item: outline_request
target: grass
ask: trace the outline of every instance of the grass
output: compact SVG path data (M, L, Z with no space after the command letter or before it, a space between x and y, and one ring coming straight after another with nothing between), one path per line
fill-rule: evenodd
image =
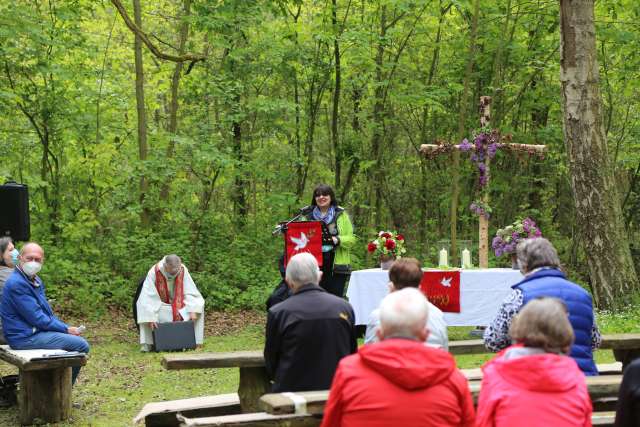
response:
M140 353L137 332L122 314L113 313L101 320L88 324L87 337L92 346L89 362L83 369L73 392L72 400L76 406L72 412L72 419L58 426L126 426L147 402L178 399L206 395L236 392L239 379L237 368L224 369L169 371L163 369L160 362L163 355L154 353ZM202 352L215 352L263 349L264 313L208 313L206 339ZM598 322L603 333L639 332L640 307L635 305L620 313L603 312L598 315ZM491 358L491 354L456 356L459 368L477 368ZM0 409L0 426L18 425L18 408ZM448 329L450 340L470 339L468 327L452 327ZM615 361L611 350L595 351L596 363L610 363ZM15 367L0 363L0 375L17 373Z

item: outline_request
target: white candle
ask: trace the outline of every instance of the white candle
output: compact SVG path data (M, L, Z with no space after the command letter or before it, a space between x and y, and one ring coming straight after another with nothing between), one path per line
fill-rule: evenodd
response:
M448 266L448 253L446 249L444 248L443 247L439 253L439 266L446 267Z
M470 251L466 248L462 251L462 268L470 268L472 267L471 260L471 255Z

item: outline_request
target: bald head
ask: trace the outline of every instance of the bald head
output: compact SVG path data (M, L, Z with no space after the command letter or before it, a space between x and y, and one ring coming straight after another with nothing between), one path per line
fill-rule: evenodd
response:
M429 309L427 300L423 293L417 289L412 287L407 287L398 291L388 294L383 300L380 305L380 327L377 332L379 338L383 340L386 338L396 337L413 338L419 341L425 341L428 334L426 327Z
M43 264L44 258L44 251L42 247L38 244L34 242L30 242L25 244L20 252L20 256L21 264L31 261L35 261Z

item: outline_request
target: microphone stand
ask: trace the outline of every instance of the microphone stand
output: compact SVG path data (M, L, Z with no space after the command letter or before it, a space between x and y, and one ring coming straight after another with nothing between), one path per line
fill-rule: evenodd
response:
M288 225L293 222L296 221L306 213L302 211L295 216L289 220L283 223L277 225L272 233L272 237L283 233L288 229Z

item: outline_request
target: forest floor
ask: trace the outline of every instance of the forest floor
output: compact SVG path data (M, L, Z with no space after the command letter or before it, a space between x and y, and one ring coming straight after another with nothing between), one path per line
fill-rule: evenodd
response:
M169 371L163 369L160 363L163 353L142 353L139 348L137 332L131 319L125 313L114 311L98 321L86 323L87 329L86 336L92 347L88 363L82 370L78 381L73 390L73 402L72 419L58 426L132 426L132 419L147 402L169 400L215 394L236 392L239 379L237 369L224 369ZM260 350L263 346L264 323L266 317L264 312L244 311L240 312L207 312L205 343L202 352L252 350ZM598 322L603 333L640 332L640 308L635 307L621 313L599 313ZM462 368L478 367L492 356L488 355L456 356L458 366ZM0 426L18 425L18 407L0 409ZM451 327L449 331L450 340L469 339L468 333L471 328ZM597 351L596 356L597 363L609 363L614 361L611 351ZM17 373L15 367L0 362L0 376ZM73 319L64 319L75 325Z

